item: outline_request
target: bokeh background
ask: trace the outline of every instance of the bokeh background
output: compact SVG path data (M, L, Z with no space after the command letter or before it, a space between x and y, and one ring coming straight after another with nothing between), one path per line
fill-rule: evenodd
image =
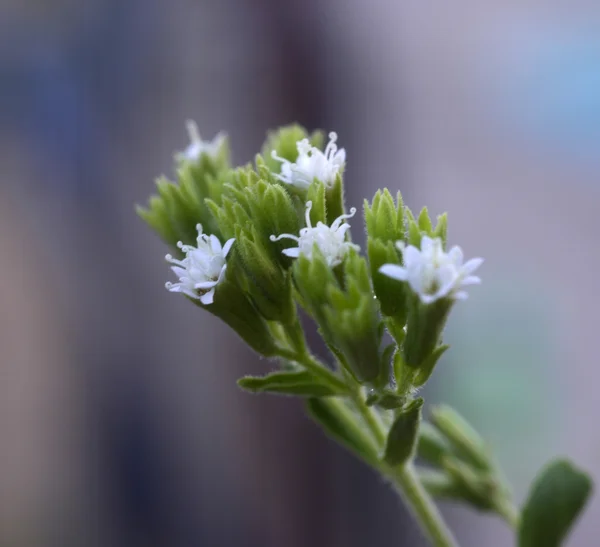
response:
M452 345L426 397L454 403L490 440L522 500L536 469L554 454L568 455L600 478L598 326L600 249L596 240L600 193L600 4L584 0L432 1L279 0L1 0L0 15L0 545L36 547L355 546L422 545L419 533L387 486L321 435L292 400L244 395L234 386L237 376L267 370L230 332L165 290L165 248L133 214L133 202L145 202L159 173L171 174L173 152L186 146L184 120L195 118L205 138L224 128L231 136L235 162L250 161L269 128L296 120L309 128L336 129L348 154L348 202L358 206L380 186L402 191L409 206L450 213L450 242L461 244L468 256L486 256L482 286L472 289L469 303L457 305L447 332ZM464 546L509 546L513 539L502 523L465 509L443 506ZM595 497L567 545L597 545L600 504Z

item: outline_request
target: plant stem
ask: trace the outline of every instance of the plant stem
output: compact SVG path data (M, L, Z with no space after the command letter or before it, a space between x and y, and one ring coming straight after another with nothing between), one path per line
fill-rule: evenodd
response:
M426 535L432 542L435 547L458 547L457 543L434 502L422 485L413 465L409 463L397 468L387 468L383 464L379 466L379 471L391 480L396 490L405 501ZM354 398L354 402L368 427L377 444L378 450L382 450L386 441L386 433L380 418L375 409L366 405L359 391Z
M403 497L422 529L435 547L457 547L458 545L452 533L445 523L437 507L423 487L412 464L409 463L393 471L390 477L396 489L401 497Z

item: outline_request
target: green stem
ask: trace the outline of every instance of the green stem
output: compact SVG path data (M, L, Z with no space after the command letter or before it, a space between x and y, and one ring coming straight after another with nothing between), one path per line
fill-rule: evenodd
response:
M435 547L457 547L458 545L452 533L445 523L442 516L434 503L422 485L416 472L412 464L410 463L394 471L389 476L400 496L404 498L413 514L423 530Z
M413 465L409 463L399 468L387 469L384 465L380 465L379 471L391 480L396 490L405 501L416 518L425 533L436 547L458 547L457 543L434 502L421 483ZM376 410L372 407L367 406L359 393L353 398L358 409L376 442L379 452L384 448L386 440L386 431Z

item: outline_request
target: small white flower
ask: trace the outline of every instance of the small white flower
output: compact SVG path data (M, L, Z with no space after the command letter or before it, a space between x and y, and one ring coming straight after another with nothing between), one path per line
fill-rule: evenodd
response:
M346 253L351 249L359 249L358 245L347 241L345 235L350 227L348 223L342 222L346 219L352 218L356 212L356 208L351 208L350 214L341 215L329 226L320 221L313 228L310 218L310 213L313 203L309 200L306 204L306 227L301 229L298 236L290 234L271 235L270 240L274 242L285 238L295 240L299 246L285 249L281 252L287 256L297 258L301 254L311 259L315 244L324 256L330 268L341 263Z
M336 143L338 135L332 131L329 135L329 141L324 152L311 145L308 139L303 139L297 142L298 157L294 163L278 156L275 150L272 151L272 157L281 163L281 173L276 177L286 183L303 189L308 188L315 178L322 182L327 186L332 186L338 173L344 166L346 155L344 148L338 150Z
M182 293L194 299L198 299L205 305L211 304L214 299L215 287L222 281L227 267L225 259L235 239L230 239L222 246L218 238L213 235L202 234L202 227L199 223L196 228L198 232L197 247L190 245L185 245L180 241L177 245L186 255L183 260L174 259L171 255L166 255L165 259L173 265L171 269L179 279L178 283L167 282L165 286L169 291Z
M215 136L212 141L204 141L202 140L196 124L194 121L188 120L186 123L187 131L190 139L190 143L185 150L176 156L181 159L195 162L199 160L202 154L206 154L211 157L216 157L225 138L225 133L220 133Z
M401 240L396 244L403 254L404 267L392 264L384 264L379 271L385 275L394 279L408 282L413 291L418 294L423 303L429 304L440 298L447 297L459 300L464 300L469 296L462 288L469 285L481 283L480 278L471 274L482 264L483 258L474 258L463 264L463 253L460 247L456 246L452 247L448 253L444 252L442 243L440 239L423 236L420 249L410 245L406 246Z

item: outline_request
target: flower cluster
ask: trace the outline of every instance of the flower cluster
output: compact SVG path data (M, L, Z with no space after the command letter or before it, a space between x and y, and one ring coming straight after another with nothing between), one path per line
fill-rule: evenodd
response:
M202 233L202 225L198 224L197 229L198 233L197 246L185 245L180 241L177 246L186 254L184 260L177 260L169 254L164 258L173 265L171 269L180 280L176 283L167 282L165 286L169 291L182 293L192 298L200 300L203 305L213 304L215 287L222 281L227 267L225 260L235 240L234 238L230 239L222 246L218 238L214 235L207 235Z
M344 149L338 149L336 144L337 134L332 131L329 135L329 141L324 152L311 145L308 139L302 139L297 144L298 157L294 163L278 156L275 150L272 151L272 157L281 163L281 173L276 175L279 180L296 187L304 189L308 188L315 179L320 181L327 186L332 186L338 173L344 168L346 154Z
M448 253L444 252L441 239L423 236L420 249L401 241L397 242L398 249L403 253L404 267L392 264L385 264L380 268L380 272L394 279L407 282L411 288L419 297L423 303L429 304L441 298L447 297L458 300L465 300L468 296L467 292L461 289L466 286L481 283L480 278L471 274L482 264L483 258L474 258L463 264L463 253L460 247L456 246L452 247Z

